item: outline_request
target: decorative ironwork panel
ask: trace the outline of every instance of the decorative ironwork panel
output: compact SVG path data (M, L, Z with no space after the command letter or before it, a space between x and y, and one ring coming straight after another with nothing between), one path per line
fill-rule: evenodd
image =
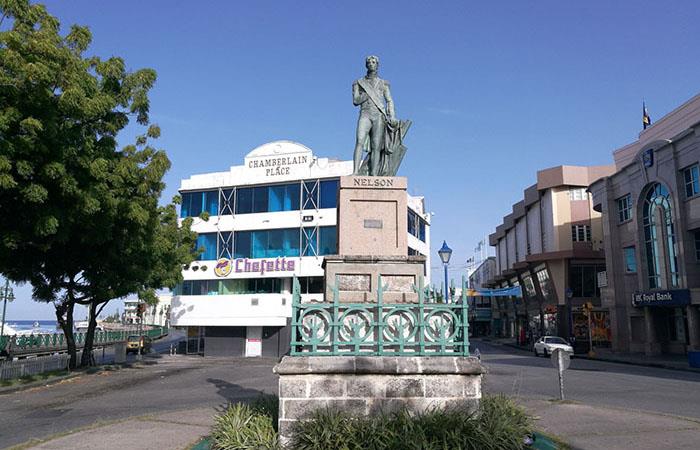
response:
M291 355L336 356L341 355L420 356L469 356L468 321L468 304L466 296L466 279L462 283L462 295L452 303L444 303L434 289L424 286L422 276L418 281L418 286L413 286L413 291L418 294L418 303L406 304L385 304L382 297L387 288L379 277L376 303L341 303L338 278L332 288L333 299L322 303L302 303L299 282L295 277L293 283L293 305L291 339Z

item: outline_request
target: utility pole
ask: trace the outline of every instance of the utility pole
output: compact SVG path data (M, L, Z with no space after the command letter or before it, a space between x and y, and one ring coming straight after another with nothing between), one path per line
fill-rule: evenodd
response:
M3 301L2 324L0 328L0 337L4 335L4 330L6 310L6 305L8 301L11 302L15 299L12 288L9 285L9 280L6 279L5 287L0 290L0 297Z

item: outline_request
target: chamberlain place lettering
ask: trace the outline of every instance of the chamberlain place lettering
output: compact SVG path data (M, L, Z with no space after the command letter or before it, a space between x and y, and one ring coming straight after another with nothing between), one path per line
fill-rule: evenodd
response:
M237 273L243 273L247 272L254 273L258 273L262 276L266 272L295 271L295 260L288 260L282 256L271 260L264 259L258 260L252 260L247 258L237 259L234 262L234 271Z
M290 165L308 164L308 156L302 155L300 156L291 156L271 158L249 161L248 167L252 169L261 168L265 168L265 175L267 176L290 175Z

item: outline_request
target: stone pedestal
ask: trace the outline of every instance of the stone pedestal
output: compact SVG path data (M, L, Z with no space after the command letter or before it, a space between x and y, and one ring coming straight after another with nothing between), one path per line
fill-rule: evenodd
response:
M325 273L325 298L331 302L333 298L333 287L337 284L340 303L358 303L377 302L377 293L380 276L383 286L383 301L387 303L417 303L418 295L414 290L414 286L419 286L419 279L424 275L426 256L385 256L357 255L349 256L331 255L325 257L323 264Z
M406 177L376 177L346 176L340 178L338 209L338 251L340 255L366 255L403 256L407 255L407 198L406 194L407 182Z
M334 288L338 288L340 303L359 303L376 302L380 275L386 303L398 303L417 302L417 295L412 287L419 285L419 278L425 275L425 256L408 256L407 231L407 179L403 177L346 176L340 178L338 209L338 254L324 257L325 281L325 297L327 302L332 301Z
M280 438L283 445L288 443L295 422L309 417L314 411L324 408L338 409L357 417L405 409L412 412L423 412L431 408L457 408L472 411L477 408L481 395L481 378L484 370L478 359L473 357L412 357L352 356L291 357L287 356L273 369L279 376L279 426Z

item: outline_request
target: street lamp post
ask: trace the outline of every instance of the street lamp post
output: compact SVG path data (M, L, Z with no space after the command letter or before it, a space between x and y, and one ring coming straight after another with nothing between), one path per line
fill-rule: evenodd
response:
M8 301L11 302L15 299L12 288L9 285L9 280L6 279L6 282L4 288L0 289L0 298L3 302L2 322L0 329L0 337L4 335L4 329L6 309L6 305Z
M438 252L440 258L443 263L444 267L445 296L444 300L446 304L449 300L449 296L448 273L448 265L452 252L452 250L447 246L446 241L443 241L443 245Z

